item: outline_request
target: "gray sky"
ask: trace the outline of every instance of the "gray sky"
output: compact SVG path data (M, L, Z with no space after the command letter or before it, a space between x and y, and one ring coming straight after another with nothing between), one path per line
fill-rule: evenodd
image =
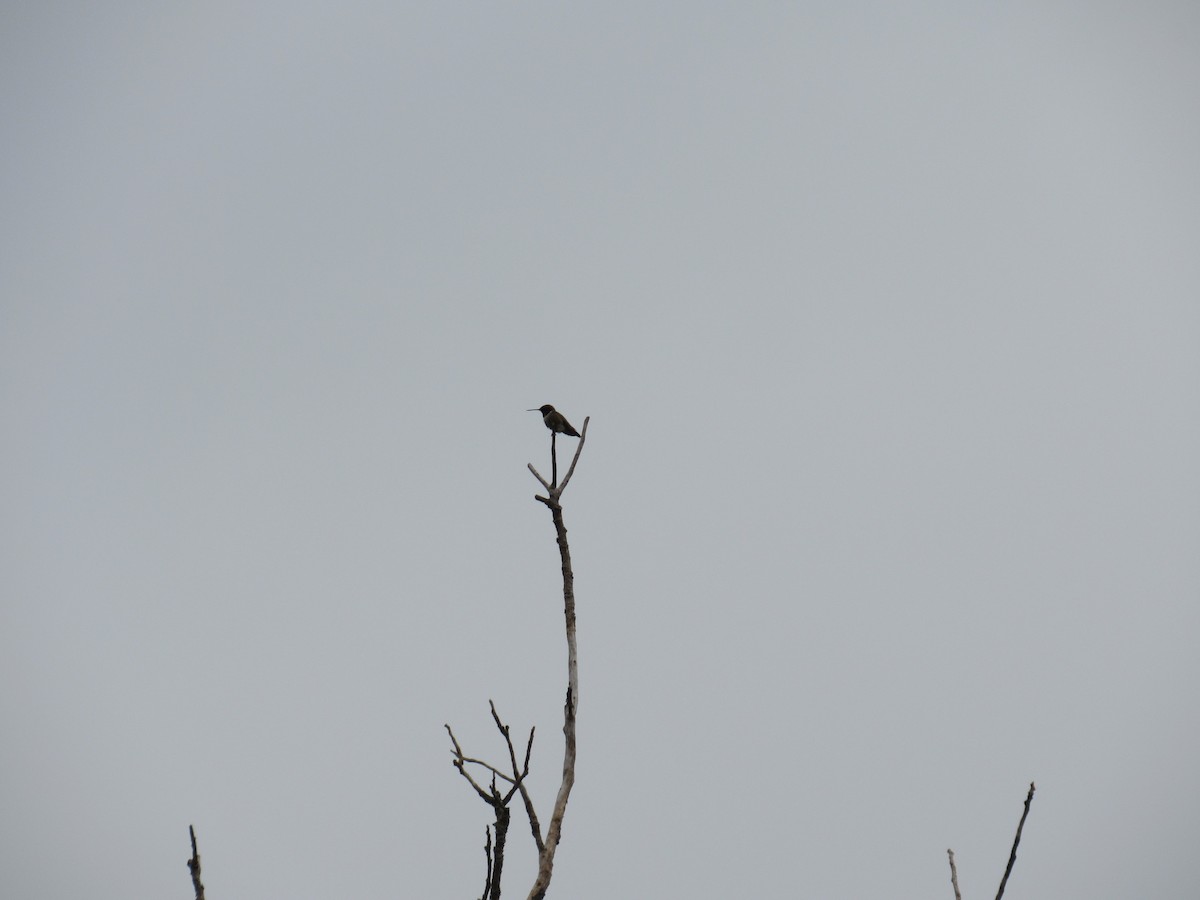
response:
M552 894L569 898L951 897L945 849L954 847L967 900L994 895L1030 779L1039 787L1008 897L1200 896L1194 853L1200 841L1200 477L1200 13L1192 3L480 3L9 3L0 13L0 410L4 431L0 487L0 890L13 899L188 897L187 825L196 824L212 898L478 897L486 810L449 765L446 721L474 754L503 758L486 706L491 697L517 732L537 724L535 796L547 816L559 776L565 661L554 532L525 463L548 464L547 432L529 408L549 401L591 429L565 508L576 560L581 677L579 769ZM526 828L514 825L507 895L525 896L534 863Z

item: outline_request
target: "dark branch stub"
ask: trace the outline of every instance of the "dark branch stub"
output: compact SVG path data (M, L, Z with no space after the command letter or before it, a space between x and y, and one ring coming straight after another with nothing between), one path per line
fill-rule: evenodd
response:
M187 863L191 876L194 887L196 900L204 900L204 887L201 880L201 866L194 826L189 825L189 830L192 853L192 857L188 859Z

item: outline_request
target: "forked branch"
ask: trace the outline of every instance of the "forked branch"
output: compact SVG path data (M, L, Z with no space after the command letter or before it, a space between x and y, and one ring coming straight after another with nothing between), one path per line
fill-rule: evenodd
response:
M557 479L553 477L551 482L547 482L532 464L527 464L528 468L550 495L548 498L537 496L536 499L548 505L552 500L555 504L565 490L573 474L586 440L587 428L591 417L586 417L584 422L580 437L569 469L561 484L557 484ZM556 460L552 459L552 464L556 470Z
M499 900L508 828L511 820L509 804L513 796L520 791L527 810L532 816L532 806L523 782L528 775L534 732L532 727L527 745L523 767L518 767L509 728L500 718L493 702L489 701L493 720L506 743L512 770L511 776L483 760L465 756L457 739L449 725L444 725L452 742L453 764L485 803L492 807L495 815L494 831L495 837L494 851L491 830L485 848L486 867L484 900ZM491 774L489 785L485 788L472 775L467 766L478 766ZM497 779L510 786L502 794L497 785Z

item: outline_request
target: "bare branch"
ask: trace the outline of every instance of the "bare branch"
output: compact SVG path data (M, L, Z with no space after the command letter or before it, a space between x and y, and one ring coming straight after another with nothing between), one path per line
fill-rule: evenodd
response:
M1022 832L1036 788L1035 783L1031 782L1027 796L1024 803L1024 809L1017 828L1008 863L996 896L996 900L1002 900L1007 881L1015 863L1016 855Z
M485 847L486 867L485 884L483 892L481 896L481 900L487 900L491 892L493 881L493 865L492 842L492 836L490 827L485 826L486 843Z
M547 492L551 491L551 486L540 474L535 468L531 462L526 466L538 480L546 490Z
M194 888L196 900L204 900L205 895L204 888L201 879L201 864L197 846L197 842L194 827L189 824L189 830L192 852L192 856L187 862Z
M453 764L460 773L471 785L482 799L492 806L492 796L480 786L466 769L465 765L469 763L479 765L491 771L494 775L499 774L503 777L507 777L483 761L463 756L460 746L449 725L444 724L454 747L454 757Z
M452 742L453 747L453 751L456 757L462 760L463 756L461 748L451 728L448 724L443 724L447 731Z
M545 849L539 821L523 779L528 775L530 764L531 754L534 737L534 728L531 728L526 750L520 791L526 810L533 838L539 854Z
M955 896L955 900L962 900L961 894L959 888L954 853L952 849L947 850L951 875L951 881Z
M443 725L447 730L454 745L453 755L455 756L454 765L459 768L461 764L474 764L486 769L496 776L511 784L516 784L516 779L483 760L464 756L462 751L449 725Z
M587 430L590 417L585 417L578 444L570 466L567 473L558 489L559 496L564 491L572 476L584 445L586 438Z
M530 796L524 784L524 779L528 776L535 729L531 727L530 736L527 744L523 769L518 767L515 755L515 749L511 740L509 726L503 724L496 711L494 702L490 701L494 721L504 737L508 748L514 777L509 778L501 773L502 777L514 786L502 798L503 805L507 806L515 792L520 791L525 808L530 821L533 837L540 853L544 846L536 813Z
M477 765L489 771L492 775L493 779L497 777L510 784L516 785L515 780L509 775L483 760L469 757L463 757L462 762L466 764L472 764Z
M502 723L495 706L494 701L489 701L493 719L497 727L505 741L508 751L513 773L512 784L520 780L520 770L516 761L515 752L511 738L510 731L510 727Z
M526 812L535 844L540 855L544 849L544 841L541 831L540 823L532 802L530 795L524 783L524 779L528 776L533 742L536 728L531 727L530 735L527 744L519 789Z
M531 726L530 734L527 744L522 772L522 778L524 778L528 773L530 765L531 755L535 732L535 727Z

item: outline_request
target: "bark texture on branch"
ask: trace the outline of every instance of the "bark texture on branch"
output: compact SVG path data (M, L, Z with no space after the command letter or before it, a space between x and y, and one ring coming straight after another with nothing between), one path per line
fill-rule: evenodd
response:
M952 849L947 850L951 875L951 881L955 896L955 900L962 900L961 894L958 883L957 872L954 854Z

